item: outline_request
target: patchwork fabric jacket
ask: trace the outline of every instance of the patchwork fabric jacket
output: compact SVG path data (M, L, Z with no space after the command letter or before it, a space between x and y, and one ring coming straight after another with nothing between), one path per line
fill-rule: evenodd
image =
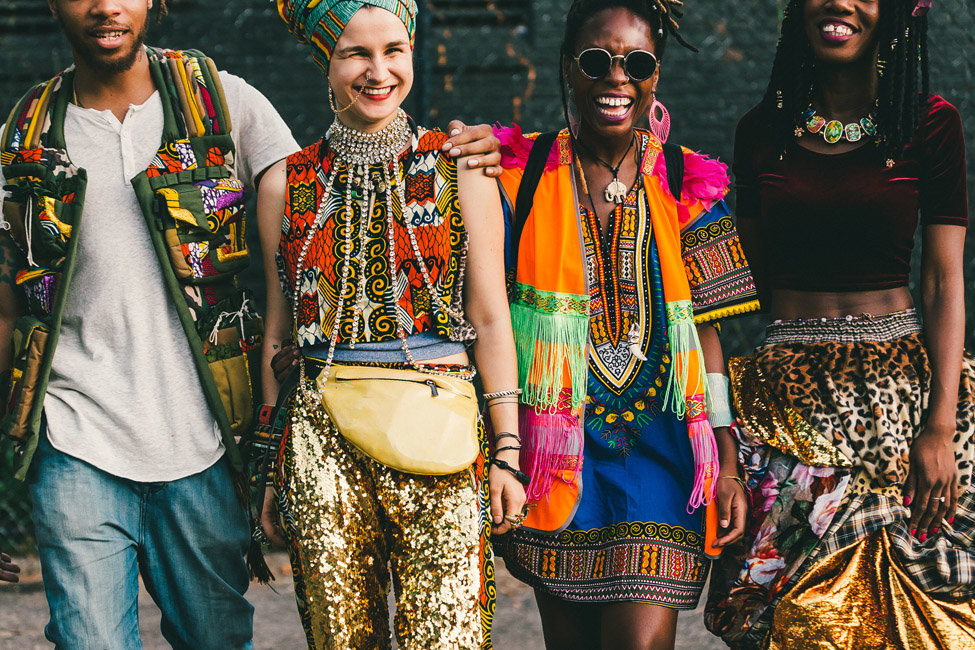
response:
M149 168L132 180L171 297L188 340L206 399L220 428L229 459L237 471L243 467L233 438L249 428L253 418L253 392L246 353L259 345L263 328L236 276L250 261L245 241L243 184L235 176L230 116L214 62L199 52L147 48L153 79L161 95L165 115L162 143ZM18 454L17 476L23 479L37 443L49 373L60 330L65 299L70 289L78 240L72 236L81 221L87 174L70 162L64 140L64 120L73 85L72 67L28 92L11 112L0 143L0 158L9 194L3 204L3 217L10 225L9 234L28 260L15 278L26 299L26 314L17 321L13 335L14 358L0 422L0 436L13 440Z

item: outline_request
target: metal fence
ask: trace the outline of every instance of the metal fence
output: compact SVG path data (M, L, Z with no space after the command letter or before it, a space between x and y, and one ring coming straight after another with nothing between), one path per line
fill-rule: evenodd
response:
M414 89L407 108L423 124L442 127L455 116L470 123L516 121L529 130L553 129L562 122L556 73L558 47L568 0L426 0L420 15ZM696 0L688 2L681 32L701 50L695 55L672 43L663 64L659 95L673 116L672 140L730 162L735 122L761 97L771 64L783 0ZM170 15L150 32L150 42L168 47L201 49L214 57L220 67L242 76L266 94L304 145L318 138L331 121L322 76L305 49L291 39L269 0L169 0ZM6 0L0 4L0 109L3 115L32 82L47 78L70 63L70 53L43 0ZM941 0L931 13L932 87L956 105L964 117L970 160L975 160L975 17L969 0ZM9 459L0 456L0 544L29 544L29 503L23 486L9 480ZM744 354L760 338L762 319L754 315L728 324L721 335L728 354ZM975 315L973 309L975 265L970 246L967 266L968 346L975 350ZM249 280L259 287L261 270L254 267Z

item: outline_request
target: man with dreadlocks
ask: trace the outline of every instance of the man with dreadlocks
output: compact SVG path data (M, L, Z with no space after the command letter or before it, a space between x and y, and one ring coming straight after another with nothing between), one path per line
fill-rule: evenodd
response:
M964 350L963 247L968 217L965 150L960 117L954 106L928 90L926 31L929 0L792 0L788 6L765 100L741 120L736 135L734 163L741 237L774 320L752 358L731 360L730 375L741 424L739 439L746 481L753 495L753 516L741 545L727 551L714 572L706 619L710 629L736 648L806 648L814 638L817 647L897 648L974 647L975 631L971 615L975 586L975 492L972 485L975 425L975 368ZM907 286L917 222L922 227L921 284L922 324Z
M721 348L713 321L757 309L755 288L724 201L728 183L725 165L665 141L669 125L655 96L668 36L686 45L676 29L682 3L663 0L574 0L568 13L560 55L567 129L526 138L517 127L497 131L502 144L502 183L511 208L512 315L519 362L522 466L529 475L529 514L505 545L506 565L513 575L534 586L547 648L673 648L678 610L695 608L707 576L708 556L737 538L744 530L746 505L738 474ZM637 128L650 113L651 131Z

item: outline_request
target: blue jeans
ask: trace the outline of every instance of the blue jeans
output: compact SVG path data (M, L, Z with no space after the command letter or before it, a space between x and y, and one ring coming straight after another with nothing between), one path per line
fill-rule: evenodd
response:
M54 449L43 433L28 477L44 584L52 616L44 634L60 650L129 650L142 648L138 627L138 577L140 572L147 590L162 612L161 632L173 648L191 650L227 650L252 648L253 608L243 595L249 583L245 559L249 536L246 512L237 500L226 457L199 474L170 482L142 483L116 477Z

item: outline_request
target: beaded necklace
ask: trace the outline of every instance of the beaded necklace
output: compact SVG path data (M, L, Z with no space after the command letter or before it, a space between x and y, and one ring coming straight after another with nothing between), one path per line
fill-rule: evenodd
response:
M376 132L367 133L348 127L336 119L326 133L326 140L335 154L332 170L328 176L318 211L298 256L293 294L293 319L297 322L301 281L307 252L315 235L324 225L328 217L329 200L340 169L344 166L348 168L348 179L344 196L345 220L342 262L334 323L329 338L329 347L324 368L318 382L319 388L314 395L307 392L304 358L300 355L299 384L306 397L321 403L321 387L327 380L333 361L345 306L345 288L352 273L351 253L353 246L353 186L361 187L359 240L358 267L350 349L354 347L363 313L361 307L365 291L365 244L372 208L385 194L389 264L390 274L395 278L396 262L394 196L398 199L414 256L430 296L440 309L456 320L463 318L463 313L447 304L435 289L418 243L412 222L406 213L408 208L403 177L398 164L399 155L412 141L412 129L405 112L400 108L391 124ZM429 374L473 378L474 373L442 372L416 362L406 342L407 333L393 292L387 293L386 309L397 325L397 334L409 365L416 370ZM383 170L370 172L370 166L380 164Z
M821 133L825 142L829 144L835 144L844 139L851 143L859 142L865 136L872 137L876 135L877 129L876 123L872 113L858 120L845 125L839 120L828 120L816 112L814 108L810 105L801 117L802 125L796 128L796 136L801 137L805 131L814 134Z

